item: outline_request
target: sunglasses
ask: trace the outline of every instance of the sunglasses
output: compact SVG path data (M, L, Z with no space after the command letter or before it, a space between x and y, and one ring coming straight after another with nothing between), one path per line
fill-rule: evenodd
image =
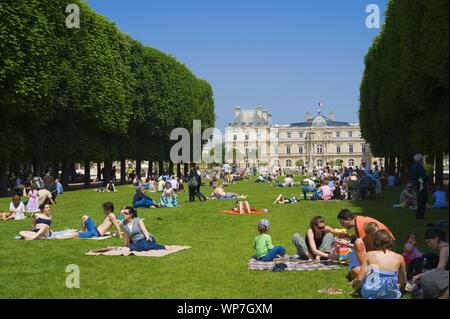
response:
M132 213L128 212L122 212L122 214L126 215L130 215Z

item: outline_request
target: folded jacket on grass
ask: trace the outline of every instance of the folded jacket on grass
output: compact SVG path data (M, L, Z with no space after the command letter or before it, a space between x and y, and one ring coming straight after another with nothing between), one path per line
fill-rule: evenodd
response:
M252 211L250 213L240 214L240 212L236 212L232 210L224 210L223 212L227 214L240 215L245 215L256 214L254 215L262 214L266 214L266 212L258 210Z
M339 265L331 261L306 261L291 259L279 258L281 259L275 259L271 262L263 262L252 258L248 263L248 270L267 270L271 271L278 264L282 263L288 266L284 269L287 271L303 271L326 270L335 270L340 269Z
M152 250L139 252L135 251L130 251L129 247L109 247L101 249L94 249L89 251L86 255L91 256L98 256L102 255L107 256L129 256L131 255L143 257L162 257L174 253L184 250L190 249L190 246L166 246L167 250Z

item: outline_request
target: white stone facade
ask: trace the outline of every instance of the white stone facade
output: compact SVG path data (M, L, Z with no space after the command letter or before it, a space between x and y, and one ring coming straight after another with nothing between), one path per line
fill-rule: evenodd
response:
M225 143L228 155L226 161L230 163L235 163L241 167L247 167L278 166L284 169L289 168L296 169L300 166L311 168L329 165L334 167L342 165L348 167L361 166L361 162L371 163L372 159L369 146L361 136L360 128L358 123L341 122L335 121L332 112L327 117L319 110L314 117L307 113L305 122L282 125L272 124L272 116L261 107L257 107L256 110L241 110L238 106L235 110L235 118L225 130Z

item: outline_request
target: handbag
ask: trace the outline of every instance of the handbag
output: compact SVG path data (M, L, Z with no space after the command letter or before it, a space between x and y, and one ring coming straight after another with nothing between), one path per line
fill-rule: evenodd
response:
M190 178L188 182L189 187L193 188L198 187L198 182L196 178L194 177L192 178Z

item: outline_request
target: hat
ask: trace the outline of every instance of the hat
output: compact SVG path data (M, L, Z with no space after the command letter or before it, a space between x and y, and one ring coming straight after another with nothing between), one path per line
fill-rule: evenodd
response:
M269 229L270 224L268 220L264 219L265 220L260 220L258 224L258 227L261 228Z

